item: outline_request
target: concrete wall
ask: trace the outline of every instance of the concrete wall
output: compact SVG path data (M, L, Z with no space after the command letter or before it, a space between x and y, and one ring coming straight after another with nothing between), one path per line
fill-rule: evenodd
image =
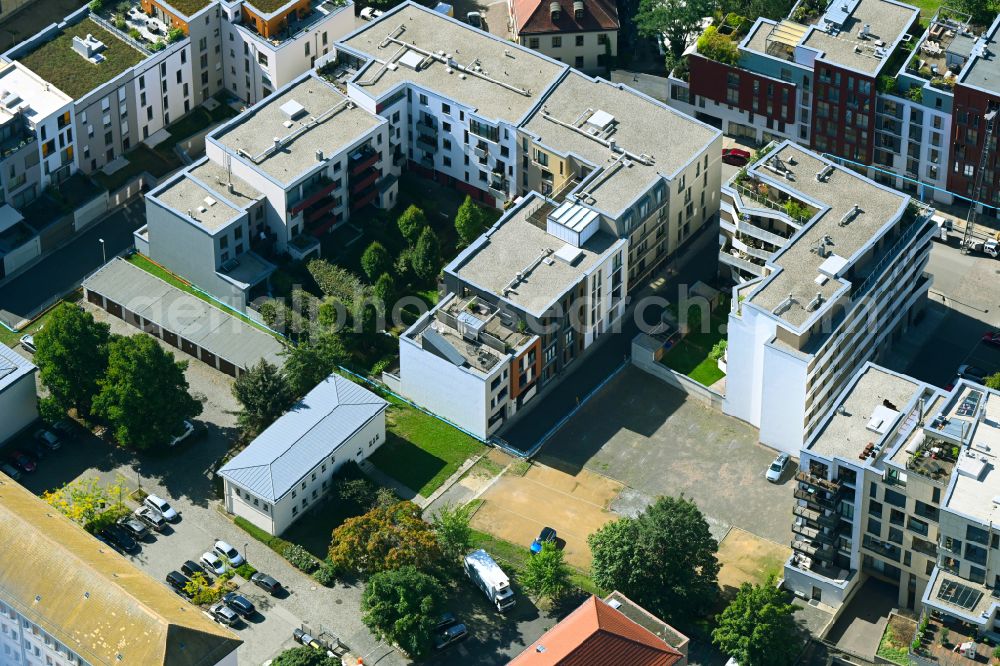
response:
M761 392L760 429L760 441L769 446L796 456L805 440L804 429L808 360L771 344L764 344L761 383L756 389Z
M0 444L26 427L38 418L38 401L36 387L35 373L33 372L18 380L0 393L0 413L3 417L0 421Z
M4 264L4 275L9 276L19 269L33 260L41 254L41 240L39 236L35 235L25 243L3 256L2 260Z
M725 396L703 385L680 373L676 372L659 362L657 352L650 348L653 344L660 344L645 334L640 333L632 340L631 355L632 364L646 372L660 379L673 388L682 392L689 396L698 400L707 406L721 411L723 407Z

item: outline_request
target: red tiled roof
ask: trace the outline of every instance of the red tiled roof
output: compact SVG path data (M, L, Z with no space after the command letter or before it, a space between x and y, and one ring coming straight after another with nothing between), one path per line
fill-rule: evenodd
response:
M627 664L631 666L672 666L682 658L682 654L652 633L602 601L593 596L512 660L508 666L607 666L611 664Z
M604 30L618 30L620 25L615 0L584 0L584 15L579 21L575 17L573 0L557 0L561 7L558 21L552 21L550 6L553 0L510 0L514 21L518 35L549 33L571 33Z

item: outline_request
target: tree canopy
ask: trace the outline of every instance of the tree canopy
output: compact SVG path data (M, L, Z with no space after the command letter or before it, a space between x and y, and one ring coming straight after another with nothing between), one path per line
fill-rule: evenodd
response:
M362 618L364 623L378 638L397 644L414 657L421 657L429 650L435 626L440 613L444 590L434 577L422 572L410 564L401 568L375 573L367 582L362 598Z
M464 557L471 549L472 530L470 525L471 517L471 505L458 506L444 505L432 519L432 526L437 536L443 556L448 560L457 561Z
M415 244L421 233L421 232L427 225L427 220L423 210L412 204L397 218L397 225L401 233L410 245Z
M340 660L329 657L324 653L311 647L301 646L285 650L271 661L271 666L340 666Z
M441 255L440 246L437 236L431 228L425 227L422 231L417 241L412 259L413 270L420 279L427 281L434 280L441 268Z
M463 243L469 244L485 231L486 223L486 218L483 211L472 201L471 197L467 195L457 211L455 219L455 227L459 237Z
M984 378L984 383L986 387L992 389L996 390L1000 390L1000 372L999 372L992 375L990 375Z
M673 61L679 60L683 53L688 39L698 30L699 24L704 17L712 15L714 7L712 0L640 0L639 7L635 17L635 22L639 33L644 36L658 38L661 33L665 35Z
M362 268L369 280L373 282L382 274L391 268L392 264L392 260L387 249L377 240L371 243L364 251L361 258L361 264Z
M442 552L432 527L421 519L419 507L407 500L386 507L376 506L363 515L347 519L333 531L329 555L330 563L339 569L363 573L373 573L411 565L426 569L435 569L442 562Z
M542 544L542 550L528 559L518 580L524 588L534 595L551 599L558 599L571 588L570 577L570 570L564 560L564 553L557 548L555 543L550 541Z
M84 416L89 415L93 399L98 391L98 381L106 371L110 336L108 324L96 322L90 313L75 305L63 302L53 310L46 325L34 335L37 350L33 359L38 368L41 381L49 391L51 398L63 412L75 407Z
M178 362L151 337L143 335L115 338L109 345L107 373L98 381L99 391L93 402L93 413L106 419L120 445L142 449L165 446L183 430L183 422L202 413L202 404L190 395L184 372L186 362Z
M285 359L284 372L287 378L290 391L295 398L300 398L332 374L348 357L348 353L339 334L331 331L326 331L314 335L310 339L288 348L284 351Z
M685 498L661 497L636 518L625 518L608 523L587 538L593 555L592 571L595 583L605 589L617 589L669 622L690 626L692 615L702 616L710 610L718 594L717 579L719 564L716 557L718 545L709 530L708 523L693 501Z
M290 407L295 399L287 379L275 365L261 358L258 363L252 366L235 381L232 388L232 393L241 406L238 416L238 422L246 437L254 437L270 425Z
M712 640L726 656L734 658L741 666L787 666L794 662L800 646L800 642L793 614L799 607L788 602L785 593L778 589L772 576L765 585L753 585L744 582L733 600L717 618L717 626L712 633Z

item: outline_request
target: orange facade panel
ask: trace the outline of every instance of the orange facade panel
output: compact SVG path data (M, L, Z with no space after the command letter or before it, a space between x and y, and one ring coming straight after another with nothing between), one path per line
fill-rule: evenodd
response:
M265 38L277 37L287 28L288 18L295 12L300 19L305 17L310 12L310 0L300 0L294 4L287 7L281 12L269 17L264 12L252 7L247 3L243 4L242 9L244 23L255 27L256 31Z

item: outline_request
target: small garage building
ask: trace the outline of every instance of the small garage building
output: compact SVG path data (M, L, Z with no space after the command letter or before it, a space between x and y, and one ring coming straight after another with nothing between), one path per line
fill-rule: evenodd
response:
M38 402L35 377L36 367L12 349L0 344L0 445L38 419Z

